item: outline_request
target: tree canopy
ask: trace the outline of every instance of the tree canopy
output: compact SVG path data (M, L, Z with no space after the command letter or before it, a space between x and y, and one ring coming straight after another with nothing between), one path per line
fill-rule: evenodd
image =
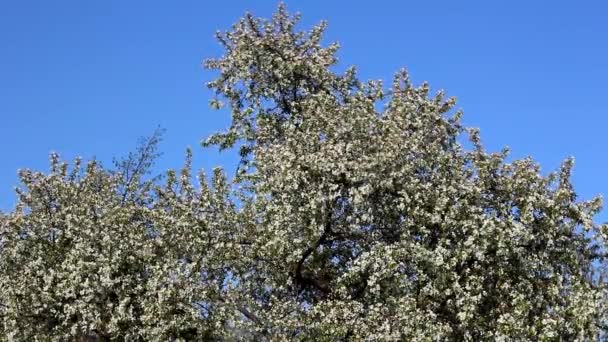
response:
M216 93L211 106L231 111L231 127L206 139L202 145L238 149L241 157L237 175L230 179L218 167L209 179L202 172L194 178L188 149L183 168L166 173L163 181L147 178L160 137L156 132L138 151L108 170L94 161L69 165L52 154L50 173L20 171L22 185L15 210L0 216L0 332L6 340L357 340L467 341L490 340L589 340L602 338L606 329L607 289L604 274L608 226L593 222L601 206L601 198L579 201L569 179L574 162L567 159L557 171L545 176L533 159L509 160L507 149L496 153L485 151L478 130L464 127L455 100L440 92L432 96L428 85L413 86L404 70L397 72L388 88L380 81L361 81L354 67L338 73L338 44L324 44L325 22L305 32L298 29L299 15L291 16L282 4L269 20L247 14L228 31L216 34L225 54L205 63L218 77L207 85Z

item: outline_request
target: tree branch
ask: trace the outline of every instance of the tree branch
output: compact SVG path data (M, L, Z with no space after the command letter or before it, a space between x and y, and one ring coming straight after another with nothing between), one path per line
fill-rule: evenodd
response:
M326 294L330 292L330 290L327 286L316 279L312 277L303 275L303 267L305 262L317 249L320 246L326 241L331 233L331 228L332 224L331 220L332 214L330 201L327 201L325 207L325 219L324 228L323 232L317 241L311 246L305 250L302 256L298 262L295 271L295 280L301 285L310 284L314 286Z

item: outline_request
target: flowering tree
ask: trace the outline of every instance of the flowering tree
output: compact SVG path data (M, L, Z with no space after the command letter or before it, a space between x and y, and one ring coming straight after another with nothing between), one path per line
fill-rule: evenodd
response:
M195 191L189 180L188 169L183 169L180 179L170 172L165 185L151 189L151 184L139 181L137 172L127 179L127 172L110 173L91 161L83 170L78 160L71 171L56 155L52 155L50 175L23 170L20 176L25 189L20 191L17 209L2 218L2 247L0 270L1 308L3 336L11 340L149 340L188 339L215 336L216 324L221 327L226 318L212 305L221 302L224 280L228 276L222 262L235 257L232 252L212 247L227 238L230 213L234 208L226 197L227 183L220 171L214 173L211 190L202 175L200 190Z
M203 339L260 340L587 340L599 338L606 322L606 285L603 278L608 227L593 223L593 216L600 210L601 200L578 201L569 179L573 161L567 159L558 171L544 177L531 159L506 162L508 152L486 153L477 131L460 125L461 112L453 111L455 100L440 93L430 97L428 85L412 86L405 71L397 72L389 89L379 82L362 82L353 67L342 73L335 72L337 44L322 46L324 22L305 33L296 29L297 19L281 6L269 21L246 15L229 32L217 34L226 54L205 64L219 75L208 86L217 93L211 104L217 108L227 105L233 117L228 131L211 136L204 144L224 148L238 147L242 158L236 178L229 181L218 168L209 182L201 175L198 186L193 185L188 154L184 168L167 174L166 184L140 181L141 172L126 176L138 163L123 162L117 172L109 172L90 162L83 171L77 162L72 171L53 155L51 174L21 172L24 186L16 210L1 217L0 310L4 335L17 340L42 339L197 340ZM460 144L461 137L469 137L472 147L469 151Z

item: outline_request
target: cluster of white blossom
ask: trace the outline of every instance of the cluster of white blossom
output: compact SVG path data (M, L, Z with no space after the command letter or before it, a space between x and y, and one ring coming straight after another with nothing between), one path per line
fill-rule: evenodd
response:
M440 93L430 97L428 85L412 86L405 71L398 72L388 90L379 81L361 82L354 68L335 73L338 45L322 46L324 22L308 32L297 31L298 16L290 16L282 5L270 21L247 15L227 33L217 33L226 55L206 63L220 75L208 86L218 94L211 104L220 109L225 101L233 116L228 131L211 136L204 145L239 146L242 160L237 177L229 181L218 168L209 181L201 174L197 185L192 182L189 151L183 169L167 173L165 183L141 181L141 172L129 168L138 163L122 163L119 172L109 172L93 162L82 168L78 160L71 169L53 154L50 174L25 171L20 174L23 185L16 210L0 217L0 333L8 340L242 340L513 341L585 341L601 338L606 330L608 299L604 272L608 227L593 222L602 200L578 201L569 179L573 163L568 159L557 172L544 177L532 159L507 161L508 151L486 153L476 130L460 126L461 112L454 112L455 100ZM458 140L468 135L472 148L467 151Z

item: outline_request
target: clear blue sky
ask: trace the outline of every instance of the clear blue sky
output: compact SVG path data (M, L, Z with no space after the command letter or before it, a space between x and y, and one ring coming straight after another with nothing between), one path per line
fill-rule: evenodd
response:
M158 170L181 166L186 145L194 148L196 165L207 168L221 164L233 170L235 157L202 150L198 142L208 134L226 126L229 118L208 109L209 92L203 85L213 76L201 68L201 60L221 52L212 35L218 29L226 29L247 10L266 17L277 7L274 1L0 1L0 128L0 208L6 210L14 205L12 189L17 182L17 168L48 169L48 152L55 151L70 159L75 156L96 157L108 165L112 157L125 154L134 147L137 137L148 134L159 124L167 130ZM606 150L608 60L608 4L604 1L348 1L287 1L288 8L303 12L303 28L323 19L329 20L328 41L339 40L343 47L339 55L343 66L357 64L364 78L387 79L400 67L407 67L415 83L428 80L434 89L442 88L459 99L459 106L465 110L465 124L481 128L482 136L491 150L510 145L514 157L532 156L541 163L545 172L555 169L563 158L573 155L576 159L574 182L582 198L608 193ZM608 215L604 212L598 220L607 221Z

